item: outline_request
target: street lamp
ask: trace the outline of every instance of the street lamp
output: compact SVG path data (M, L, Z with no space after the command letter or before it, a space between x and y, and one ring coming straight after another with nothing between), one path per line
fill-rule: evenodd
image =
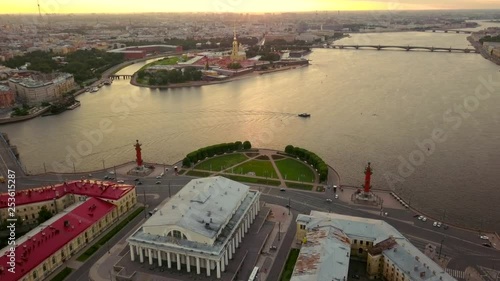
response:
M443 237L440 244L439 255L438 257L439 261L441 260L442 246L445 239Z

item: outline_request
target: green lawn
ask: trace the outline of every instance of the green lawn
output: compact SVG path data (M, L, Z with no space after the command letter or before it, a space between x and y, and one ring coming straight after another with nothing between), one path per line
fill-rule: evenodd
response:
M315 180L315 175L311 167L304 163L300 161L289 158L285 158L287 159L275 160L276 165L278 168L284 180L286 175L286 180L299 181L306 183L311 183Z
M211 171L221 171L221 168L224 169L235 165L244 161L249 158L243 154L239 153L232 153L234 154L229 154L210 158L201 162L194 167L194 169L197 169Z
M244 175L250 172L254 172L256 176L272 178L278 178L275 170L271 162L269 161L256 160L252 160L247 162L246 162L238 166L233 168L232 171L233 173L240 174Z
M291 278L295 264L299 254L300 250L298 249L291 249L291 250L280 278L281 281L289 281Z
M313 186L313 185L297 183L287 182L285 182L287 186L287 187L292 188L306 190L312 190Z
M66 267L64 269L51 279L51 281L61 281L65 279L72 271L73 269Z
M189 171L185 174L188 176L201 177L206 177L210 176L210 173L201 171Z
M280 185L280 181L272 180L268 179L268 180L260 178L255 178L240 176L223 174L222 176L238 182L242 182L258 184L267 185L278 186Z
M156 65L175 65L180 60L179 57L170 57L168 58L164 58L147 64L140 69L141 70L147 69L149 67Z

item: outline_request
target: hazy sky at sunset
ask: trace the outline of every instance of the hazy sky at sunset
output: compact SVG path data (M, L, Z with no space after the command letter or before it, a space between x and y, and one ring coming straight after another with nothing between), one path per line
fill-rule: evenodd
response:
M381 0L39 0L42 13L130 13L153 12L259 12L302 11L345 10L393 10L426 9L500 9L500 0ZM38 13L37 0L0 0L0 13Z

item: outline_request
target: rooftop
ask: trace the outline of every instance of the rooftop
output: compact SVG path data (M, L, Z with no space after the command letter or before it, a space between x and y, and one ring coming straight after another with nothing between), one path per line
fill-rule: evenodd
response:
M28 77L16 76L9 79L9 81L20 85L26 87L31 88L35 88L44 86L49 85L55 83L59 83L64 80L73 76L72 74L66 73L49 73L51 74L34 73Z
M20 206L33 203L51 200L62 197L68 194L84 195L91 197L97 197L105 199L115 200L119 199L135 187L135 186L118 184L110 182L102 182L86 180L79 181L74 181L50 186L24 190L20 191L16 191L16 206ZM5 193L0 194L0 208L6 208L9 196L6 192Z
M3 281L15 281L19 280L26 274L65 245L94 224L115 208L113 204L107 202L96 198L91 198L82 203L70 212L61 217L32 236L25 237L20 241L24 241L16 245L15 252L16 262L15 273L8 272L8 267L9 257L6 255L9 254L8 247L3 249L3 256L0 257L0 264L4 267L0 267L0 279Z
M249 191L249 187L243 184L219 176L192 180L185 186L167 203L149 219L145 222L143 226L146 233L161 235L166 235L167 226L176 226L186 230L191 231L209 238L215 239L220 232L226 225L245 198ZM161 214L169 214L165 217Z
M350 241L346 234L340 229L330 225L331 224L327 221L308 229L306 243L303 244L292 275L291 281L314 280L346 280L348 276L349 261L350 255Z
M423 280L427 281L444 280L456 280L444 271L441 267L420 251L415 246L393 227L384 221L372 219L316 211L312 211L310 216L299 214L297 218L297 222L301 222L307 225L308 233L308 240L311 231L329 226L339 229L350 239L358 239L373 242L374 246L369 252L375 255L381 253L388 258L407 275L411 276L411 280ZM336 240L342 241L342 236L320 236L315 239L321 238L325 241L327 237ZM311 279L296 279L299 280L324 280L311 277L316 275L310 274ZM317 251L332 252L326 246L323 251L321 247ZM340 258L340 262L344 262L345 258ZM318 262L325 262L325 260L321 260Z

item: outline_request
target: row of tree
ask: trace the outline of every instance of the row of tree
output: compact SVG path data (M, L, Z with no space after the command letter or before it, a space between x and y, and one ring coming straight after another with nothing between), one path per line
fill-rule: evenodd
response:
M167 85L173 83L182 83L192 81L198 81L202 79L202 75L201 71L193 67L187 67L182 70L177 69L169 70L165 70L154 72L148 72L144 70L137 71L137 77L139 83L144 83L150 85Z
M239 150L247 150L252 148L251 143L248 141L240 142L242 141L238 141L233 143L223 143L201 148L188 154L183 160L183 166L189 167L193 164L197 163L198 161L203 160L208 157L212 157L216 155L220 155L229 152L233 152Z
M302 160L305 161L313 166L317 171L319 175L321 183L322 182L326 180L327 180L328 172L328 167L326 163L318 156L314 153L307 150L299 147L295 147L291 145L287 145L285 148L285 152L296 157L298 157Z
M51 51L50 52L36 51L27 53L21 56L16 56L8 60L4 63L7 67L14 68L20 67L27 63L30 63L27 69L46 73L57 72L59 71L73 74L76 82L79 83L94 78L100 78L101 74L107 69L124 61L123 54L111 53L95 49L91 50L80 50L64 55L63 63L56 62L52 57L59 56Z
M500 36L493 36L493 37L489 35L484 37L479 40L482 45L485 42L500 42Z

